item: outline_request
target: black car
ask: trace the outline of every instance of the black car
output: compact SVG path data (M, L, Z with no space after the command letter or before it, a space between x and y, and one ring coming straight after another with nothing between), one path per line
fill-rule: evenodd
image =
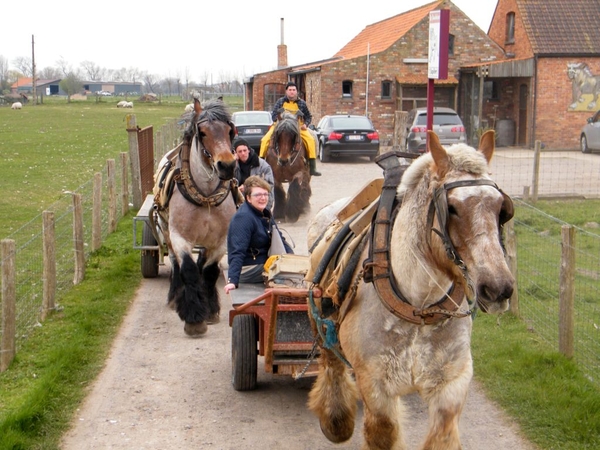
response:
M270 112L266 111L241 111L232 113L232 120L236 128L238 137L242 138L247 141L252 148L258 151L260 148L260 143L262 138L267 132L273 123Z
M379 153L379 135L368 117L360 115L329 115L323 117L319 122L316 129L318 137L319 145L318 152L320 161L325 162L329 162L331 157L344 156L368 156L372 162Z

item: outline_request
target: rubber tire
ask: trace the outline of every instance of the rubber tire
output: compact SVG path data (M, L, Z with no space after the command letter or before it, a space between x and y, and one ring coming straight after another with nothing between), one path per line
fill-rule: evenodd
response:
M319 147L319 158L321 162L326 163L331 161L331 157L329 149L326 148L322 142Z
M159 268L159 250L142 250L141 257L141 271L143 278L155 278L158 276ZM144 224L142 235L142 246L155 246L158 244L152 233L149 224Z
M590 153L591 151L589 148L587 144L587 139L585 135L582 135L580 139L580 144L581 152L585 154Z
M255 389L257 384L257 361L258 357L257 342L257 326L255 317L250 314L239 314L234 317L232 325L232 346L231 350L232 360L232 384L234 389L238 391L246 391Z

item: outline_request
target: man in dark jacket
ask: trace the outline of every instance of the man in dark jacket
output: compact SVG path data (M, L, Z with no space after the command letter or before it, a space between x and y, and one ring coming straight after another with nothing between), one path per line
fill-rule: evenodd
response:
M263 159L258 157L255 151L249 146L248 142L241 138L237 138L233 144L234 151L237 161L233 176L237 179L240 190L243 194L243 186L246 179L250 176L259 176L269 183L271 187L269 194L269 201L267 204L267 210L272 211L274 199L273 189L274 185L274 178L271 166Z

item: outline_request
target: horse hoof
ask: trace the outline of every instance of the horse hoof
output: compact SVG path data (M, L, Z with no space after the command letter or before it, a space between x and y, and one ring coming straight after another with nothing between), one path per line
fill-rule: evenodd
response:
M322 422L320 422L320 428L324 436L331 442L336 444L344 442L350 439L353 433L353 429L349 429L349 434L346 436L342 434L334 434L326 427L324 427Z
M208 328L207 323L204 321L197 323L188 323L186 322L184 326L184 330L187 335L191 337L198 337L206 333Z
M206 319L206 322L208 325L217 324L220 322L220 317L219 313L215 313L211 315Z

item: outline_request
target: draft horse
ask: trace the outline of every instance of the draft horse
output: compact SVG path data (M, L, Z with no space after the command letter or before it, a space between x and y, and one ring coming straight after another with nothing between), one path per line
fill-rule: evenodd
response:
M309 395L308 406L319 418L322 431L330 441L338 443L348 440L353 432L358 398L362 399L364 407L364 449L406 449L401 422L407 419L400 397L417 391L428 404L429 429L421 448L428 450L461 450L458 425L473 372L470 339L472 325L471 306L491 314L505 311L513 291L514 279L506 263L501 236L503 224L513 216L512 202L488 176L488 166L494 151L494 131L482 135L478 151L464 144L443 148L435 134L430 132L430 151L417 159L406 169L396 190L386 176L373 223L367 227L367 240L352 278L351 289L333 316L333 322L338 328L339 342L333 339L328 347L322 344L318 376ZM336 203L319 212L309 230L309 249L328 224L335 221ZM327 326L313 317L315 328ZM379 165L390 171L378 157Z
M203 108L196 98L177 158L166 164L173 164L174 175L167 204L155 205L158 211L158 222L167 244L172 268L167 303L174 308L185 323L184 330L187 335L197 337L207 332L207 324L219 322L220 305L216 284L220 271L218 264L226 251L226 237L229 223L236 210L237 185L233 177L236 162L231 150L231 142L235 134L235 129L228 111L221 100L210 101ZM193 254L195 248L198 252L197 260ZM165 183L163 176L158 183Z
M265 159L272 169L274 178L274 218L278 220L286 220L293 223L297 221L300 215L308 209L311 195L310 174L308 163L307 152L301 137L299 119L295 114L285 111L281 111L270 140L269 147ZM288 188L286 193L284 183L288 183Z

